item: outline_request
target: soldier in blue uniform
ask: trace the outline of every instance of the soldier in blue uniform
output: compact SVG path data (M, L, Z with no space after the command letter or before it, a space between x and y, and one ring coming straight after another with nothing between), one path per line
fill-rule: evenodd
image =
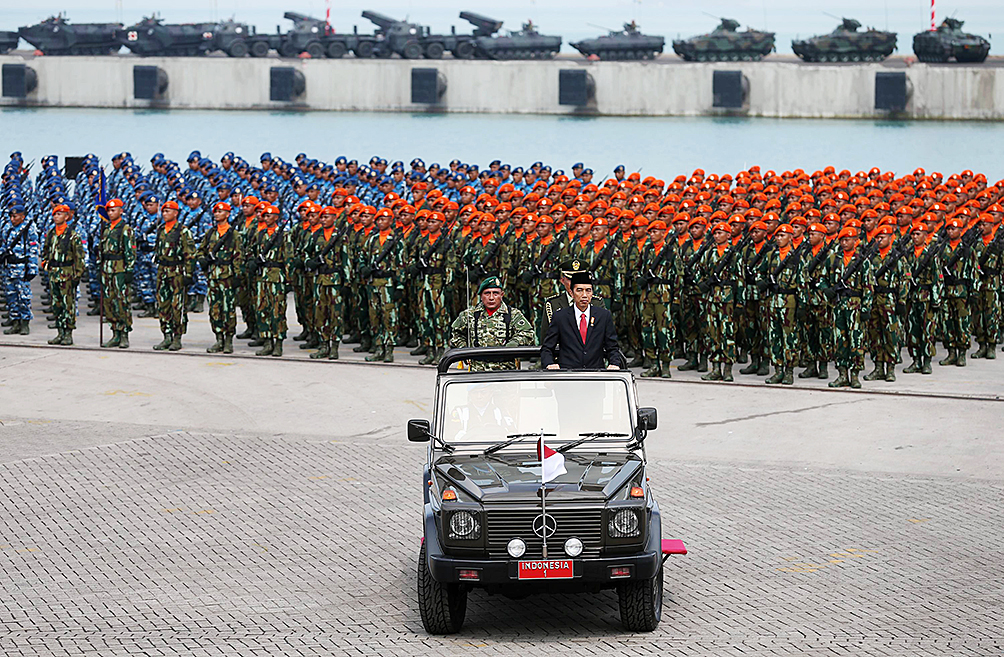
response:
M39 248L37 232L31 221L27 219L26 208L20 204L11 206L9 223L0 227L0 269L3 273L4 288L10 324L3 334L29 335L29 323L32 318L31 302L32 298L30 282L38 274L38 260Z

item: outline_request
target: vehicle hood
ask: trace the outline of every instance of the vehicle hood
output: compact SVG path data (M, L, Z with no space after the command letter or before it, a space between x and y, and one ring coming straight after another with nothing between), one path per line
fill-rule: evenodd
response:
M538 499L541 485L541 466L535 455L525 454L501 455L445 455L436 462L435 471L445 480L486 504ZM563 455L566 473L547 483L547 500L606 500L618 491L639 472L642 466L641 457L632 453L604 454L567 452Z

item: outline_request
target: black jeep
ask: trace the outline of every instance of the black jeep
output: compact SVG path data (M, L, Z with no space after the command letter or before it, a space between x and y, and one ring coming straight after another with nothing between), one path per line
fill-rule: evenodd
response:
M660 622L663 596L663 564L669 553L686 553L681 541L662 541L660 510L647 479L644 443L647 432L658 426L655 408L638 408L633 374L627 370L579 371L490 371L473 373L449 369L456 363L471 360L503 362L538 356L539 348L451 349L439 362L433 419L408 421L408 440L430 443L424 477L424 535L418 565L418 596L423 624L431 634L457 633L465 619L468 592L475 587L517 599L535 593L579 592L617 589L622 623L630 631L653 631Z

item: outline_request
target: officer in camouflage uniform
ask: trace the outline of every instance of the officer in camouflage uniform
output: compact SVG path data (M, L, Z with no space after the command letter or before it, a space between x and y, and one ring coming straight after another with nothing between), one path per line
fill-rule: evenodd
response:
M113 333L112 337L100 346L106 348L129 348L129 333L132 327L132 317L127 288L133 283L136 258L136 246L132 229L122 218L124 204L120 198L107 201L106 208L107 215L106 224L100 235L99 251L104 318L108 321Z
M315 248L317 244L316 234L322 230L321 217L323 207L312 203L307 212L307 227L301 231L298 242L294 240L294 262L297 267L295 271L299 277L300 290L303 318L301 322L302 330L300 335L294 337L294 341L302 339L301 350L320 348L320 339L315 322L316 314L315 279L315 272L308 270L305 266L306 261L313 258L316 254ZM332 208L333 212L332 216L337 218L339 210ZM294 300L297 292L294 288ZM341 333L337 339L341 341Z
M840 250L832 257L824 290L834 304L834 335L835 361L839 378L829 383L829 387L842 387L861 388L858 373L864 368L864 327L870 318L874 295L874 274L871 263L863 247L858 248L858 230L852 227L845 227L838 234Z
M10 212L10 223L5 227L0 224L0 271L4 276L5 292L10 328L4 330L4 334L30 335L29 323L32 318L31 301L31 281L39 272L39 247L37 233L32 222L26 220L26 209L22 204L12 205Z
M765 261L763 272L765 276L757 282L761 292L768 295L766 304L769 310L768 342L771 361L775 368L775 373L764 382L768 384L794 385L794 368L797 364L799 353L796 326L796 311L805 307L803 269L799 251L791 244L794 231L790 225L785 224L778 227L774 237L777 247L771 250Z
M262 212L265 228L257 233L256 239L249 257L254 257L254 269L256 273L256 314L259 338L264 341L261 349L255 352L259 356L281 357L283 353L283 342L286 336L287 326L286 312L289 281L288 265L292 255L292 242L287 232L277 225L280 213L277 207L269 205Z
M215 343L207 349L207 353L233 353L233 340L236 330L237 291L240 284L239 278L243 269L243 241L238 227L230 225L229 220L232 209L229 203L217 202L213 208L214 228L206 232L197 250L197 259L208 280L207 297L209 304L209 317L211 326L216 338Z
M292 222L288 229L293 247L293 255L290 265L291 286L293 290L294 304L297 320L303 330L292 339L297 342L305 342L304 348L317 348L317 340L312 329L313 320L310 298L313 293L312 282L308 285L304 261L310 256L306 253L313 240L312 225L320 226L319 209L313 212L313 222L312 217L313 204L309 199L301 202L297 208L297 220Z
M982 214L979 228L982 234L975 246L977 266L977 278L975 294L972 298L973 334L980 348L970 357L977 358L996 359L997 336L1000 330L1000 296L1001 268L1004 263L1004 232L994 222L993 216L989 214Z
M400 278L403 271L404 246L402 239L392 228L393 214L389 209L383 208L376 213L376 226L359 250L359 279L366 282L369 305L369 320L373 341L374 352L366 357L366 361L394 362L394 350L398 326L398 313L397 304L403 297L404 281Z
M72 213L67 205L60 204L54 207L52 219L55 225L47 234L41 252L42 269L48 273L50 294L52 299L52 312L55 317L57 336L47 342L52 345L73 345L72 332L75 328L77 305L77 291L81 278L86 270L86 257L81 237L68 222Z
M942 299L943 280L938 256L941 244L929 238L929 229L922 221L913 223L911 231L913 245L905 257L910 270L911 283L908 292L908 308L907 345L913 359L912 363L903 370L904 374L918 373L932 374L931 361L935 353L935 324L937 311Z
M736 359L734 308L741 298L741 267L736 253L739 248L731 246L731 228L726 222L719 222L712 229L713 245L706 251L697 266L698 288L706 300L705 325L707 329L711 370L701 378L708 381L733 381L732 367Z
M157 231L154 250L154 257L157 265L156 293L158 313L163 340L153 347L159 351L165 350L176 351L182 349L181 337L187 330L187 308L186 290L192 283L195 246L190 233L178 220L179 208L177 201L167 201L161 207L163 224Z
M642 337L641 314L642 316L641 290L639 286L639 276L641 271L641 262L647 240L648 221L644 216L633 220L631 225L632 235L621 245L623 261L623 308L621 313L624 339L630 351L636 353L634 358L627 367L644 366L646 362Z
M954 365L961 367L966 366L966 353L971 343L969 297L976 287L976 261L971 246L962 240L962 234L965 224L962 219L950 219L946 224L947 240L941 254L944 277L944 294L942 308L944 323L944 341L949 355L938 363L943 366Z
M666 240L668 226L661 220L657 220L648 225L648 240L640 260L638 284L640 292L642 336L645 360L651 365L641 376L671 378L670 364L673 357L674 317L671 308L679 299L683 288L682 265L678 244L675 239Z
M826 242L826 229L823 224L814 222L808 226L806 242L808 246L803 251L803 262L805 285L805 306L801 313L805 318L799 322L804 326L805 351L810 361L807 368L798 374L798 378L828 379L828 362L833 359L833 320L832 307L826 295L820 289L827 279L829 264L832 257L832 246L836 241Z
M313 359L339 359L339 344L343 335L344 303L344 291L348 273L346 242L353 227L343 219L336 226L336 219L340 213L336 208L328 206L323 209L320 216L321 228L312 234L313 243L310 248L310 255L305 264L306 271L312 276L314 285L314 314L313 325L318 335L318 351L309 356Z
M474 347L527 346L535 343L534 333L530 324L520 310L506 305L502 300L503 292L500 279L495 275L483 280L478 288L479 302L472 308L465 309L452 323L449 344L450 348ZM469 364L472 372L518 369L518 362L488 362L474 361Z
M254 339L257 333L255 314L255 278L250 253L246 253L243 262L237 273L237 292L236 303L241 310L246 329L235 337L239 339ZM241 236L241 242L246 251L254 245L258 228L258 215L257 206L259 202L257 198L252 196L242 198L241 205L242 219L236 227Z
M622 305L622 273L620 267L623 257L617 240L610 238L608 221L603 218L598 218L593 223L588 252L589 271L595 294L605 301L605 307L612 312L620 312Z
M705 373L708 368L707 336L704 307L706 300L697 287L696 267L706 251L710 248L712 240L706 235L707 220L699 216L692 219L688 225L690 237L685 243L681 253L684 280L681 298L682 312L682 325L680 329L687 362L678 367L680 371L694 370Z
M422 283L422 299L424 324L422 334L423 344L428 346L428 351L420 364L435 364L443 354L448 340L448 307L447 292L452 284L452 246L449 236L441 231L445 218L440 212L432 212L428 218L428 233L416 240L416 256Z
M538 238L529 244L522 276L522 280L529 286L529 295L531 319L538 328L543 329L543 301L559 292L558 285L560 274L559 258L561 253L561 242L552 234L553 220L550 216L539 217L537 224ZM541 342L544 335L541 331L538 338Z
M878 227L876 236L878 251L872 256L871 267L875 272L874 299L869 320L866 327L866 344L870 350L875 367L873 371L863 377L866 381L879 380L894 382L896 361L901 349L900 337L902 332L900 322L909 287L909 270L903 259L903 252L893 249L894 226L888 224Z
M763 376L768 375L771 358L768 338L771 314L769 308L770 296L764 284L766 263L775 247L767 238L767 225L761 221L754 221L749 227L752 242L743 250L742 256L745 296L743 300L743 333L742 346L750 355L750 364L739 370L740 374Z

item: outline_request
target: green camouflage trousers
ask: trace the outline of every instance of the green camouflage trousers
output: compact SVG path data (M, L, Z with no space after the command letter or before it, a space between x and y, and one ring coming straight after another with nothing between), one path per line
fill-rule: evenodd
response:
M51 308L58 328L64 330L74 330L76 326L78 280L57 281L50 277Z
M183 273L179 270L172 268L159 267L156 284L156 298L159 321L162 333L177 336L183 335L187 332L186 289Z
M861 371L864 367L864 329L862 322L859 300L855 298L839 300L834 310L834 355L836 367Z
M874 362L895 363L900 352L901 346L901 335L900 318L896 313L895 304L887 294L876 295L871 311L871 315L866 328L866 343Z
M132 325L132 316L128 293L128 286L125 280L126 276L125 272L115 273L109 273L101 272L103 307L103 314L113 331L119 331L130 332Z
M767 338L769 349L770 360L775 367L793 367L797 364L799 353L795 315L795 308L793 303L788 303L782 308L765 308L766 304L761 305L761 309L766 309L769 315Z
M803 330L803 348L809 360L820 362L830 362L834 359L833 338L833 314L830 305L806 305L806 320L801 323Z
M706 320L704 307L705 301L701 295L696 293L685 293L683 297L681 336L685 351L697 353L707 350L707 337Z
M450 325L450 318L445 286L438 284L427 283L423 291L421 321L423 337L427 344L437 349L445 348L449 337Z
M255 308L256 304L254 294L256 284L253 275L246 273L241 273L239 279L236 294L236 302L241 311L244 322L250 327L254 327L256 323L255 316Z
M642 353L643 346L641 316L642 312L642 304L640 295L626 295L623 302L623 306L619 313L621 328L617 330L619 338L623 340L628 348L637 353Z
M398 315L396 304L391 298L391 288L382 285L368 287L369 307L369 326L372 336L374 345L393 349L397 335Z
M967 299L962 297L950 297L942 300L941 314L944 322L943 329L944 329L943 338L946 348L953 349L968 349L971 343L970 322L970 312Z
M314 305L314 293L313 274L297 269L293 274L293 287L295 311L298 323L307 330L315 330L314 321L315 314Z
M767 339L771 317L769 307L759 300L747 300L740 310L741 322L741 330L739 344L752 356L758 356L763 359L770 360L770 352Z
M924 356L931 357L935 356L935 323L937 314L929 301L913 301L908 310L907 345L912 355L916 357Z
M348 295L351 300L350 304L353 310L348 315L353 323L353 328L359 331L361 337L372 337L371 333L369 305L370 306L368 287L364 284L358 284L354 283L350 285L350 294Z
M259 336L263 339L285 340L287 331L287 284L283 282L272 282L258 279L256 291L257 303L255 311Z
M974 337L978 343L989 344L997 344L1000 327L1000 301L997 289L982 289L971 297L972 305L972 328Z
M709 359L714 362L734 363L736 359L735 324L733 317L734 311L734 305L732 301L724 303L716 303L710 302L706 304L705 322Z
M236 331L236 303L237 295L234 278L225 278L221 279L209 279L208 284L208 291L207 298L209 305L209 317L211 326L214 333L232 337Z
M644 301L642 305L641 314L642 338L645 357L655 365L661 363L667 367L673 358L672 342L674 333L672 320L669 305L665 303Z
M317 332L321 342L337 343L341 341L343 333L343 317L344 309L342 289L341 285L314 285L314 315L312 325Z

